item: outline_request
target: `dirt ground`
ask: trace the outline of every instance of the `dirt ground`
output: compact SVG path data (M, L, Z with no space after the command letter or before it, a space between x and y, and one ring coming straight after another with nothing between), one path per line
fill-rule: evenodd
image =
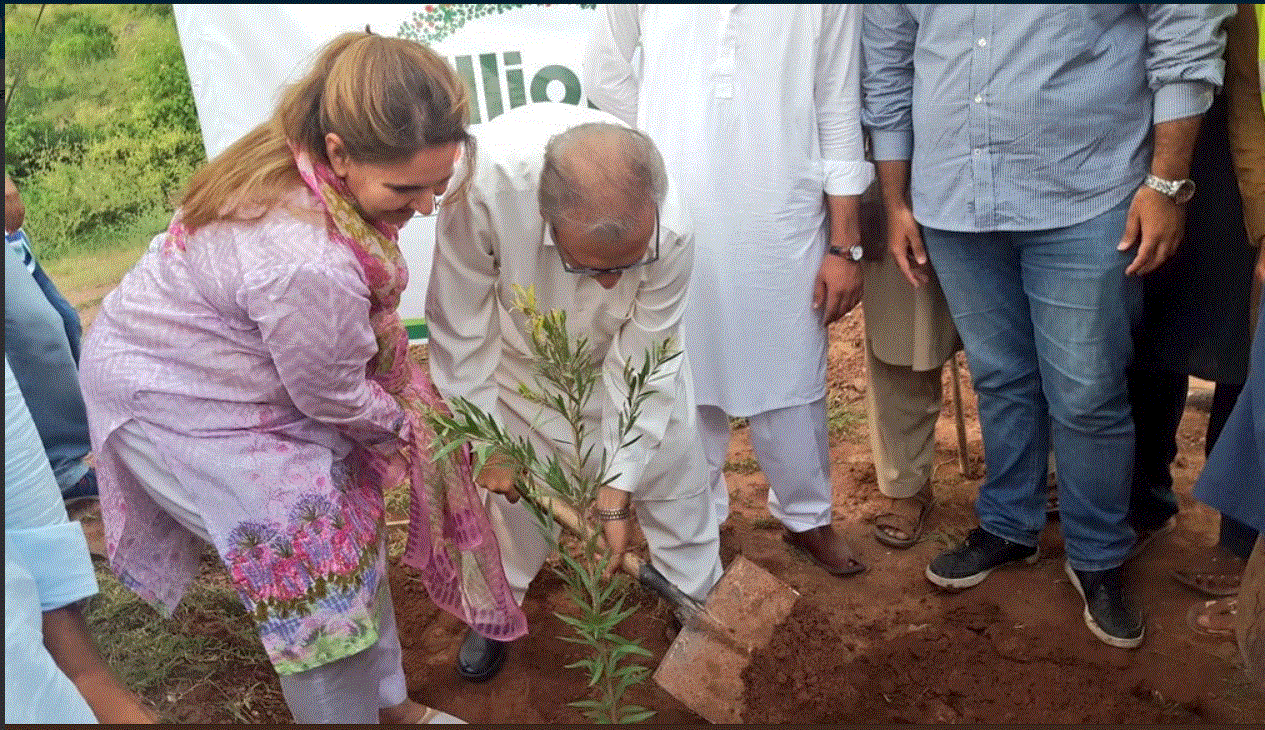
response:
M906 551L889 550L871 538L871 519L888 508L877 490L865 424L861 312L856 310L831 328L830 389L835 520L870 568L858 577L835 578L789 549L765 506L767 483L755 465L745 426L736 428L729 455L731 515L721 528L723 560L740 553L780 578L802 594L788 620L775 631L771 645L756 652L746 673L744 720L765 723L1039 723L1184 724L1252 722L1265 718L1265 699L1245 680L1233 643L1198 638L1186 626L1186 612L1199 598L1167 577L1168 570L1215 542L1216 513L1191 499L1191 486L1203 463L1203 438L1210 392L1195 381L1179 437L1180 452L1173 470L1181 506L1178 530L1159 540L1128 567L1128 578L1146 613L1147 639L1139 651L1108 648L1092 636L1081 619L1082 603L1062 571L1063 551L1057 521L1048 525L1041 542L1041 559L1033 566L999 571L978 587L956 594L940 593L922 575L928 561L976 525L973 503L984 467L975 407L965 366L961 372L968 440L968 477L959 468L948 367L945 371L945 406L937 428L936 505L922 542ZM582 723L585 718L567 703L588 697L582 672L563 668L582 656L580 647L560 639L569 631L553 612L571 613L561 580L545 569L533 584L525 602L531 633L512 644L502 673L483 685L460 679L453 668L463 625L434 607L410 570L396 563L391 574L410 693L415 700L449 711L474 723ZM647 666L656 666L671 642L670 609L659 598L634 585L631 596L642 606L620 629L654 654ZM628 701L658 711L650 722L676 724L703 721L649 681L631 692ZM224 722L211 707L183 721ZM283 705L255 716L285 722Z
M1265 717L1265 700L1246 683L1232 643L1200 640L1186 627L1186 612L1199 599L1166 576L1168 570L1215 541L1216 513L1191 499L1190 488L1202 465L1208 394L1196 384L1180 434L1180 454L1173 469L1182 509L1178 530L1155 543L1129 567L1128 576L1147 613L1147 641L1139 651L1114 650L1095 639L1081 621L1082 603L1062 571L1063 551L1057 521L1042 534L1042 558L1033 566L997 572L980 586L958 594L940 593L922 575L928 560L975 525L973 502L983 469L977 416L965 366L961 371L967 425L970 478L964 478L958 464L949 368L945 368L946 402L937 430L936 506L922 542L907 551L889 550L870 538L872 518L888 508L876 487L865 424L861 312L857 311L832 328L829 383L836 434L832 440L835 520L871 569L857 577L835 578L787 548L765 506L768 484L755 466L745 426L736 429L730 452L731 515L722 527L722 559L741 553L797 589L802 596L769 647L756 653L745 675L747 722L930 723L965 722L1108 723L1241 723ZM552 612L568 612L560 579L543 570L525 600L532 633L512 644L502 673L487 684L472 685L452 670L463 626L431 605L406 568L392 574L410 689L416 699L455 712L474 723L573 723L584 719L566 704L586 696L580 671L560 668L581 656L577 647L557 639L566 629ZM655 666L670 644L668 607L651 594L637 593L644 608L621 628L653 652ZM629 700L657 710L655 723L694 723L702 720L660 689L648 684Z

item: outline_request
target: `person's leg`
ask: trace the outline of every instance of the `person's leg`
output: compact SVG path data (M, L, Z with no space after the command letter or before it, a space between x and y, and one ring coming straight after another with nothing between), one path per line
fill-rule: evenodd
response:
M1242 588L1239 596L1236 635L1246 673L1260 690L1265 691L1265 540L1258 537L1244 570Z
M502 563L506 578L517 604L522 605L529 586L544 564L552 548L549 540L545 535L541 524L523 499L511 504L504 496L480 489L491 526L501 553ZM555 537L560 534L560 529L555 523L552 527Z
M706 489L695 495L678 499L635 501L637 522L648 543L652 565L662 573L666 579L683 592L700 601L705 601L709 592L724 572L719 553L719 532L711 497Z
M909 498L926 489L931 479L935 452L935 426L940 414L942 399L942 385L941 370L916 371L908 367L888 364L875 357L870 342L866 339L866 390L865 401L871 448L876 470L877 483L882 494L893 499Z
M697 421L709 472L710 491L713 502L713 509L718 523L722 523L728 518L729 494L724 475L724 471L731 435L729 416L719 407L703 405L697 407Z
M378 679L372 671L374 657L370 648L356 654L306 671L279 676L283 696L296 724L379 724Z
M1129 199L1117 207L1084 223L1053 230L1016 234L1039 359L1041 383L1049 409L1060 491L1060 519L1066 553L1064 571L1084 602L1083 620L1092 633L1106 644L1126 649L1141 646L1145 632L1141 614L1125 590L1122 566L1135 542L1135 532L1128 522L1135 438L1126 374L1133 350L1132 328L1141 307L1141 280L1123 273L1135 252L1117 250L1128 212Z
M62 319L16 254L6 244L5 249L6 306L5 351L37 428L60 489L64 493L74 487L89 471L84 458L91 450L85 406L79 384L77 369Z
M279 676L283 695L296 723L378 723L379 694L375 677L369 670L374 655L370 649L305 672ZM123 423L111 437L116 454L147 494L169 515L193 534L210 543L209 533L194 500L183 491L139 423L133 420ZM380 632L379 645L384 642Z
M1184 374L1143 367L1131 367L1127 373L1127 383L1135 430L1135 451L1130 506L1130 521L1140 533L1156 529L1178 513L1177 500L1172 488L1171 465L1178 452L1176 438L1185 405L1189 377Z
M751 441L757 460L769 483L768 506L770 513L793 532L801 532L830 524L832 499L826 408L824 398L809 404L790 407L753 415L749 419Z
M754 415L749 418L751 442L758 462L769 484L767 503L770 514L784 523L784 541L806 553L812 560L832 574L846 576L865 571L865 566L832 523L832 494L826 407L824 398L809 404L779 409Z
M1015 235L1022 251L1022 273L1040 360L1040 379L1049 409L1059 482L1061 521L1069 565L1079 571L1097 571L1120 567L1135 540L1128 519L1135 435L1125 371L1132 357L1132 325L1141 308L1140 283L1137 277L1126 277L1123 271L1135 253L1116 250L1128 211L1128 199L1118 207L1081 224L1053 230Z
M1019 258L1008 234L946 232L928 228L923 230L925 243L963 343L977 397L987 473L975 504L982 530L1016 545L1034 548L1045 520L1047 454L1049 450L1049 418L1038 372L1037 356L1027 297L1023 289Z
M875 539L891 547L903 548L911 546L919 539L933 500L931 481L935 454L935 426L939 416L942 400L941 369L917 371L910 368L886 363L877 358L868 337L865 342L866 360L866 386L865 401L870 442L880 492L892 500L891 511L877 516L874 525Z
M35 269L33 273L33 277L44 293L48 301L60 314L74 361L78 365L80 358L80 351L82 336L82 324L77 310L68 302L42 268L38 261L34 261Z
M1210 454L1222 430L1225 425L1244 386L1243 384L1217 383L1214 392L1205 439L1205 458ZM1259 533L1253 528L1223 514L1220 519L1218 545L1230 553L1245 561L1250 557Z

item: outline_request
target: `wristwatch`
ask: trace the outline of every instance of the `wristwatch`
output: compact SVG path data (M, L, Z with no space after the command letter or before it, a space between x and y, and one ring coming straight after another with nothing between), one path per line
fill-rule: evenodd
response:
M1196 188L1195 183L1189 179L1171 181L1160 178L1152 174L1146 174L1143 184L1169 197L1178 204L1185 204L1194 196Z
M854 262L858 262L862 259L863 249L860 244L856 244L845 250L838 246L830 245L827 249L828 254L846 258Z

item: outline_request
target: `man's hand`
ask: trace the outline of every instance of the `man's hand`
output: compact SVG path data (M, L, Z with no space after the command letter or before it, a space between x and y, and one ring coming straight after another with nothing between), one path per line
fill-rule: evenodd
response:
M919 226L913 216L911 209L905 207L893 210L889 207L887 211L888 245L890 255L895 259L906 279L916 288L929 282L928 265L928 258L921 238Z
M603 573L603 579L609 579L619 569L628 546L629 526L629 518L613 520L602 520L603 535L607 544L609 561ZM617 511L629 508L631 494L609 486L604 486L599 489L594 505L597 509L605 511Z
M1156 269L1174 253L1183 236L1184 228L1185 208L1167 196L1147 186L1141 186L1132 200L1124 233L1118 247L1118 251L1125 251L1137 245L1137 252L1134 259L1126 269L1126 275L1144 275Z
M812 305L814 309L822 309L822 326L827 326L836 321L853 308L860 301L862 289L862 276L859 263L847 260L840 256L828 254L823 257L815 284Z
M503 495L511 503L516 503L520 498L520 494L515 486L519 475L509 464L507 459L499 453L494 453L487 460L474 479L475 484L485 488L492 492Z

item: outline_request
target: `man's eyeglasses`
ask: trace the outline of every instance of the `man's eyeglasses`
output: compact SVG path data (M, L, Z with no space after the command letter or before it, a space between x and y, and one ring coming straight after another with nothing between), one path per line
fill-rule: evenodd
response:
M657 261L659 257L660 232L658 211L656 208L655 219L655 241L653 249L648 252L648 256L637 262L621 266L605 268L595 268L575 266L568 261L560 244L555 242L564 270L570 273L581 275L594 276L624 272Z

